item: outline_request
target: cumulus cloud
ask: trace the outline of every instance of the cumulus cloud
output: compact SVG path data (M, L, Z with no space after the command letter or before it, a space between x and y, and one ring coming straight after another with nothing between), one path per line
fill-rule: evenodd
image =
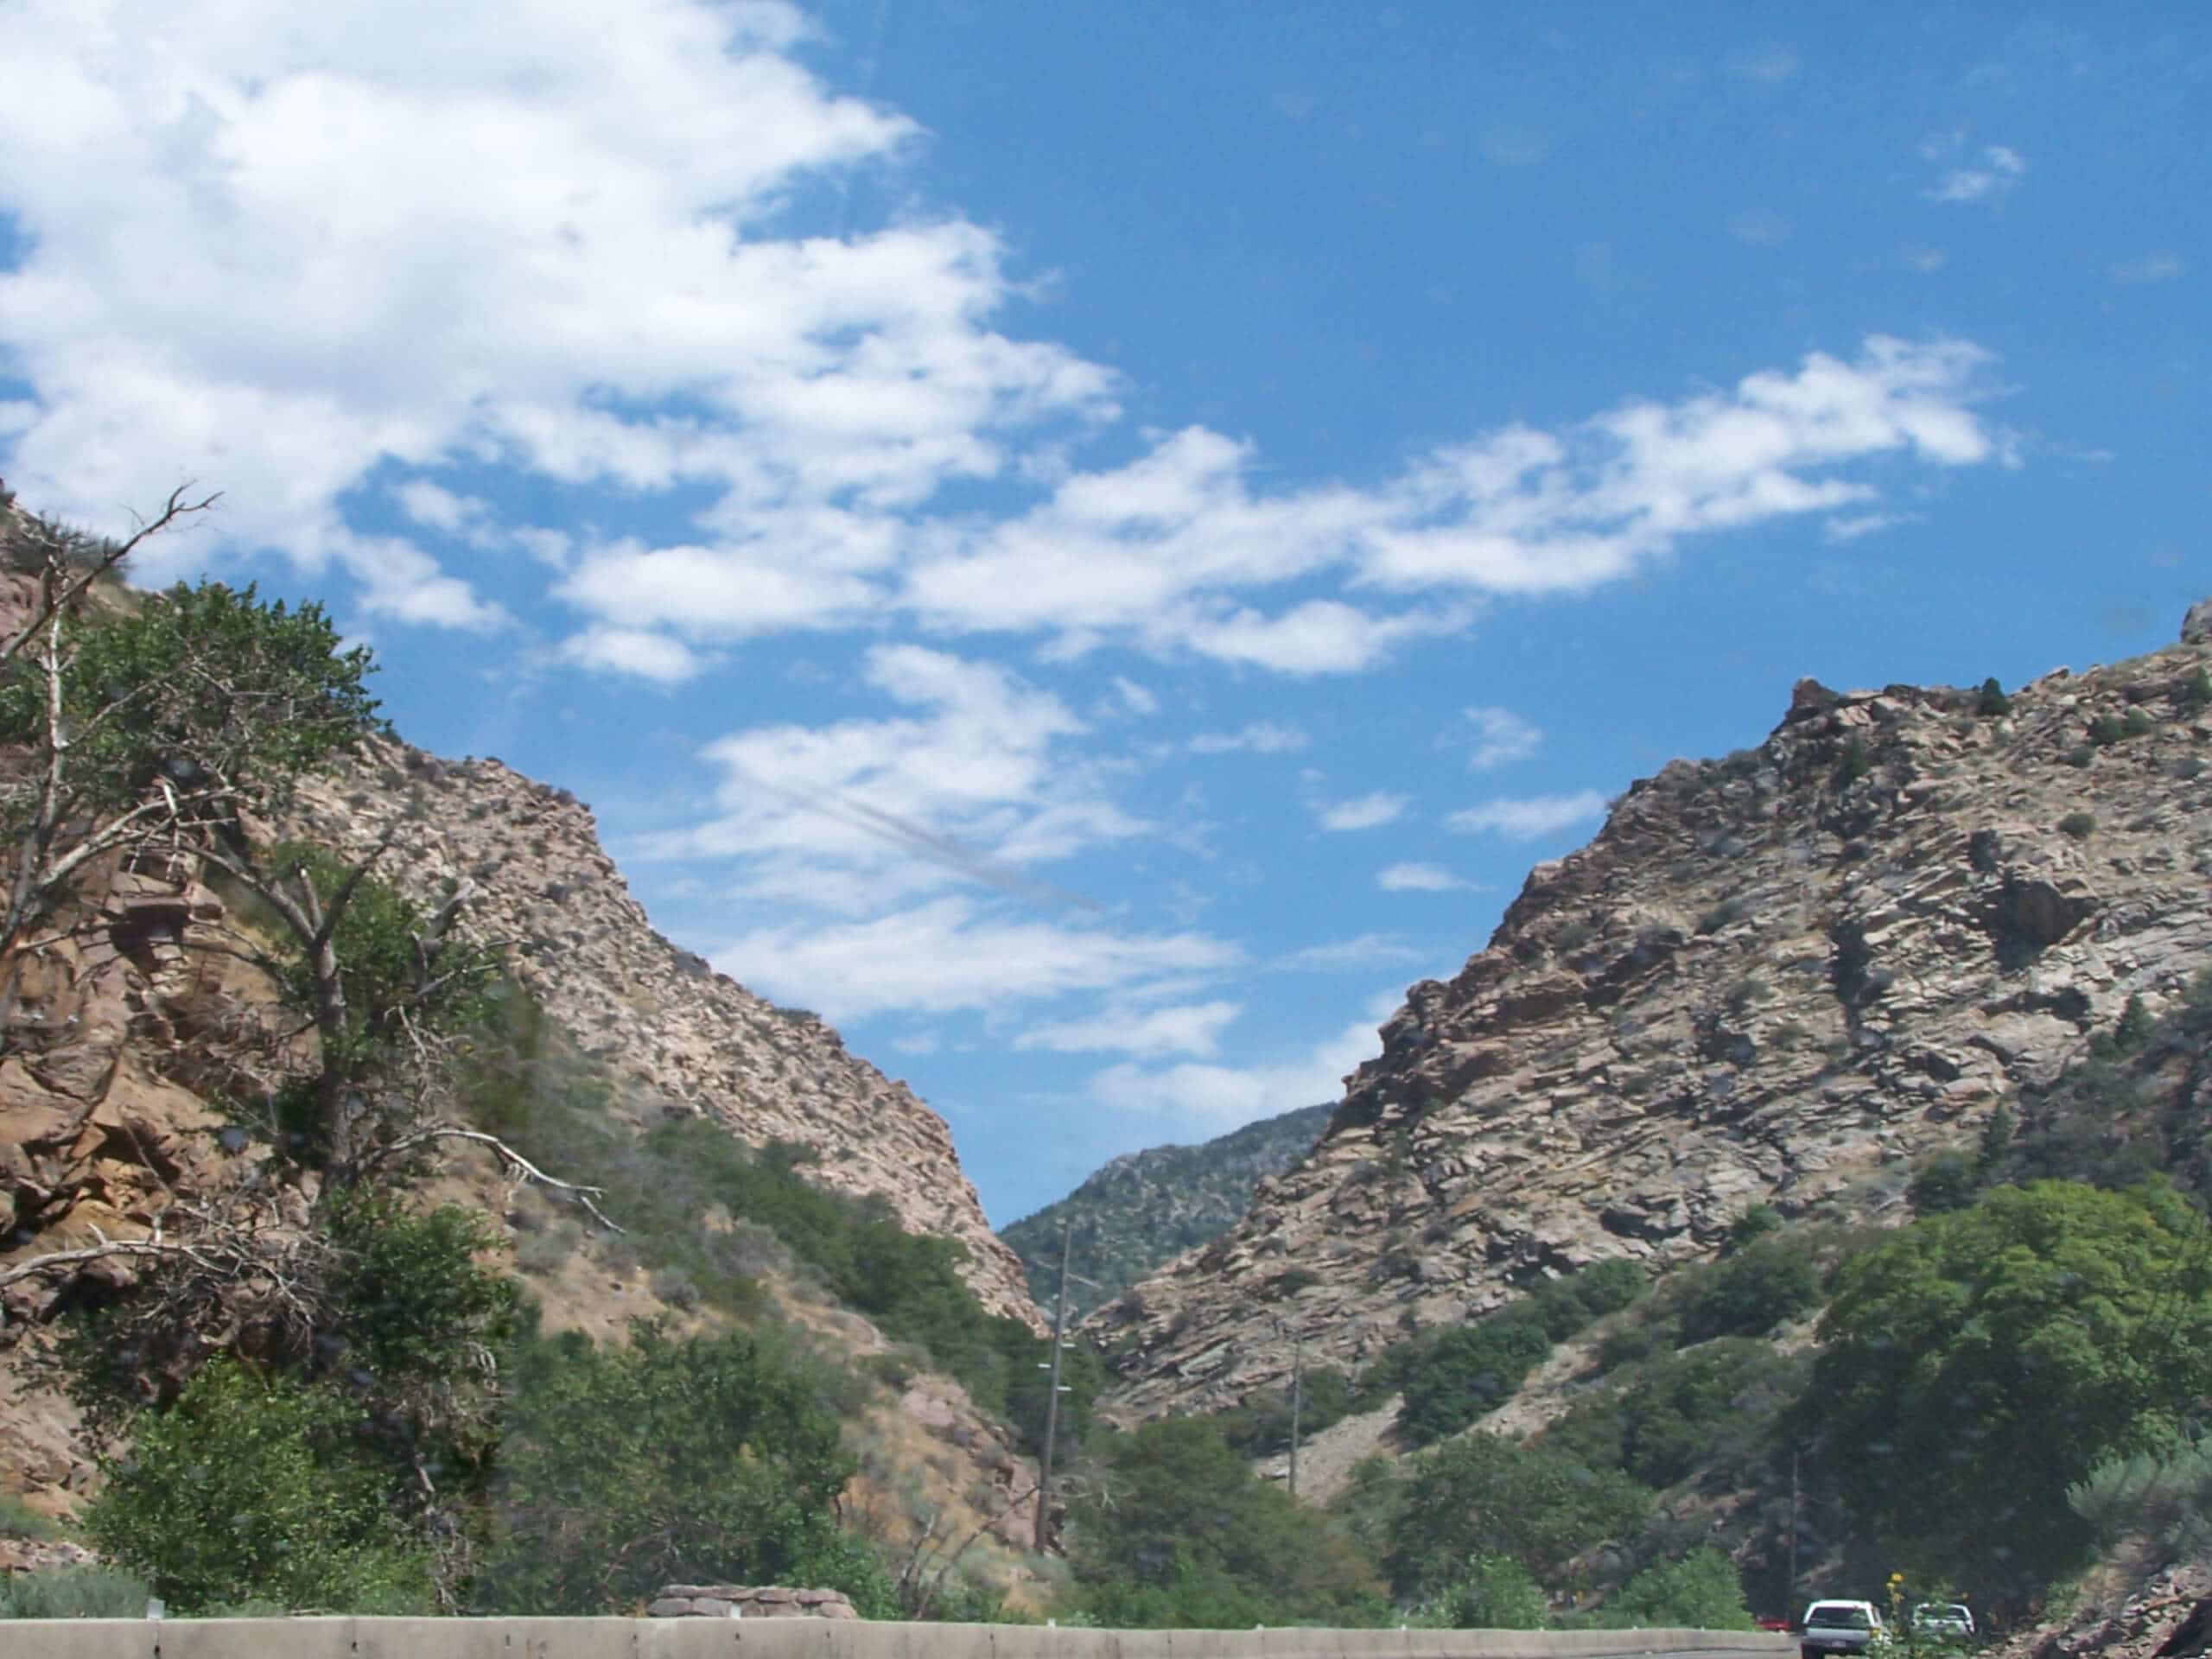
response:
M951 882L983 885L1056 908L1088 902L1029 874L1029 867L1063 859L1088 846L1128 837L1149 828L1114 804L1092 768L1063 753L1087 728L1058 696L1033 687L1005 668L912 645L874 645L864 656L861 681L905 713L812 726L783 723L742 728L706 745L702 756L721 774L713 817L647 842L648 855L738 860L744 870L739 891L821 909L853 911L882 905Z
M1601 817L1605 808L1605 798L1597 791L1588 790L1567 794L1549 794L1520 798L1501 798L1448 815L1446 827L1464 833L1492 833L1514 840L1531 840L1553 836Z
M662 684L677 684L693 678L704 671L707 662L679 639L643 630L602 627L588 630L564 641L560 652L564 659L588 669L631 676Z
M1143 1056L1184 1053L1210 1056L1217 1052L1219 1033L1243 1011L1241 1003L1214 1001L1151 1008L1117 1007L1084 1020L1044 1024L1020 1033L1013 1045L1018 1050L1039 1048L1065 1052L1122 1052Z
M1244 1067L1194 1063L1150 1069L1128 1063L1108 1068L1091 1079L1089 1093L1100 1106L1122 1113L1160 1119L1211 1136L1268 1116L1340 1099L1346 1077L1382 1050L1377 1025L1395 1009L1399 998L1388 993L1373 1000L1366 1016L1299 1055Z
M1255 486L1253 448L1198 427L1157 436L1143 455L1113 470L1070 473L1043 503L1020 515L938 538L909 569L902 599L929 625L961 631L1054 635L1066 651L1118 639L1158 652L1185 651L1287 672L1351 672L1417 638L1465 627L1487 595L1575 593L1624 578L1693 537L1878 499L1876 486L1847 470L1888 455L1949 467L1991 460L1997 448L1973 410L1989 359L1967 342L1869 338L1853 361L1814 353L1794 371L1760 371L1726 391L1629 402L1559 432L1516 426L1417 457L1395 478L1369 490L1333 484L1267 493ZM1344 599L1306 599L1271 612L1255 595L1332 572L1343 584Z
M988 321L1013 289L996 238L957 218L806 240L766 228L799 181L894 160L917 131L903 116L823 88L791 55L807 25L796 7L764 0L730 8L684 0L581 0L572 6L464 4L405 17L359 0L298 8L248 0L24 0L9 16L12 118L0 125L0 175L29 252L0 282L0 329L38 397L9 461L11 481L54 510L102 524L124 502L159 499L177 475L220 480L232 542L356 573L383 613L416 621L481 626L487 612L420 550L359 540L346 494L374 470L425 485L399 497L412 523L445 534L468 526L446 468L489 464L568 482L645 491L701 482L721 496L728 554L753 548L756 517L845 502L874 516L925 499L946 479L994 477L1008 464L1007 435L1051 416L1110 417L1112 376L1056 346L1009 340ZM606 607L593 620L632 628L688 620ZM728 628L737 602L721 594L707 626ZM733 571L685 565L709 589ZM586 577L575 592L587 603L608 591Z
M1377 887L1387 892L1437 892L1461 889L1470 887L1469 883L1438 865L1419 862L1397 862L1386 867L1376 874Z
M1334 832L1358 831L1386 825L1400 818L1409 804L1409 797L1392 791L1378 791L1356 798L1332 804L1317 804L1313 810L1322 830Z
M1235 947L1198 933L1132 934L992 914L963 896L947 895L927 903L854 922L824 926L796 925L753 930L711 953L716 968L779 999L817 1008L835 1020L849 1020L893 1010L940 1014L959 1010L996 1010L1076 993L1111 992L1168 975L1218 972L1237 963Z

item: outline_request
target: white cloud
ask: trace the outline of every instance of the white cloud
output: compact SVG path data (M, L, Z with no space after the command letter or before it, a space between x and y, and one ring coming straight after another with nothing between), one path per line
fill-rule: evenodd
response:
M1151 829L1112 802L1101 768L1072 754L1071 746L1089 729L1060 700L1002 668L912 645L874 645L863 655L862 682L903 712L810 726L785 723L742 728L706 745L701 754L721 776L711 818L645 842L646 855L737 860L741 871L735 894L847 914L891 906L957 881L998 889L1058 908L1084 906L1081 897L1053 888L1029 871L1103 842L1122 840Z
M1021 1033L1013 1043L1016 1050L1043 1048L1063 1052L1121 1052L1146 1056L1179 1053L1209 1056L1218 1052L1218 1033L1243 1011L1241 1003L1215 1001L1154 1008L1115 1008L1087 1019L1043 1025Z
M712 954L716 968L781 1000L817 1008L839 1022L893 1010L930 1014L1000 1009L1069 994L1123 990L1163 976L1216 972L1236 963L1236 948L1199 934L1135 935L988 914L964 897L945 896L925 904L845 925L771 927L747 931Z
M1113 681L1114 690L1122 706L1128 713L1140 716L1150 716L1159 712L1160 703L1157 696L1146 687L1124 677L1116 676Z
M1463 718L1472 728L1471 739L1462 739L1456 732L1447 741L1470 741L1469 766L1478 772L1524 760L1538 752L1543 735L1540 728L1509 709L1500 707L1476 706L1463 709Z
M1910 269L1924 275L1930 275L1942 271L1948 264L1948 256L1942 250L1929 248L1907 250L1904 257Z
M1386 825L1401 817L1409 804L1409 798L1401 793L1380 790L1354 799L1325 805L1317 804L1313 810L1322 830L1335 832L1358 831Z
M1414 891L1437 892L1466 888L1471 885L1440 866L1419 862L1397 862L1386 867L1376 874L1377 887L1388 892Z
M1929 200L1948 203L1970 202L2002 197L2016 187L2027 170L2024 158L2015 150L2004 145L1985 146L1974 160L1949 166L1940 179L1924 193ZM1928 141L1922 148L1923 158L1938 162L1956 154L1963 142L1959 134L1946 134Z
M1408 941L1395 934L1367 932L1348 939L1300 948L1279 958L1273 966L1284 970L1331 972L1368 968L1418 960L1424 953Z
M2176 280L2186 272L2185 261L2172 252L2162 252L2147 256L2139 260L2114 265L2110 272L2113 280L2123 284L2156 283Z
M1202 733L1190 739L1188 747L1193 753L1213 754L1243 751L1262 753L1293 753L1306 747L1310 741L1306 734L1299 728L1271 721L1250 722L1235 732Z
M676 684L696 677L707 667L707 661L681 641L661 633L601 626L574 636L562 644L561 655L567 660L589 669L630 675L663 684Z
M1494 833L1514 840L1531 840L1552 836L1602 816L1606 798L1596 790L1587 790L1570 794L1554 794L1520 798L1501 798L1451 814L1446 820L1446 828L1464 833Z
M1821 525L1823 538L1833 544L1845 543L1901 525L1923 521L1923 515L1915 512L1878 512L1832 518Z
M1381 1053L1378 1024L1395 1010L1399 999L1392 994L1376 998L1366 1016L1302 1054L1282 1060L1243 1067L1194 1063L1149 1069L1128 1063L1108 1068L1091 1080L1090 1093L1101 1106L1126 1114L1164 1119L1210 1136L1271 1115L1340 1099L1345 1078L1363 1062Z
M701 482L721 493L725 551L751 548L759 515L787 517L837 501L872 518L925 499L947 479L995 477L1008 467L1010 435L1056 417L1110 418L1112 375L1054 345L1014 341L988 325L1014 287L995 237L956 218L804 241L765 230L802 180L893 161L918 131L903 116L823 88L791 55L808 24L795 6L650 0L458 6L404 16L357 0L298 8L252 0L27 0L10 10L10 119L0 127L0 175L29 251L0 282L0 329L38 398L9 462L10 480L50 509L100 524L187 475L225 489L232 543L355 569L385 615L485 626L487 609L422 553L398 562L352 542L346 493L378 469L398 477L402 510L430 531L481 526L417 484L455 461L635 490ZM590 620L621 627L689 622L610 606ZM734 601L721 591L706 625L728 629ZM587 575L576 598L607 592Z
M1971 409L1989 359L1978 347L1954 340L1916 344L1872 336L1853 362L1814 353L1794 371L1754 372L1726 391L1698 392L1670 403L1637 399L1556 433L1516 426L1430 452L1371 490L1331 484L1267 495L1255 489L1253 448L1199 428L1155 435L1147 452L1118 469L1070 473L1042 505L1002 522L935 535L909 569L902 598L931 626L969 631L1048 634L1067 652L1115 640L1300 673L1357 671L1411 639L1465 627L1484 594L1576 593L1624 578L1673 552L1683 539L1878 499L1873 484L1845 470L1877 457L1899 456L1947 467L1989 461L1996 448ZM1334 571L1346 594L1270 611L1249 596ZM1367 608L1388 595L1425 596L1427 606L1392 611Z

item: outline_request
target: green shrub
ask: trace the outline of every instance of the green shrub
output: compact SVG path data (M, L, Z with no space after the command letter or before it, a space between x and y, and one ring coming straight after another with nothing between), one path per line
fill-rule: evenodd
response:
M1076 1577L1075 1605L1102 1625L1122 1628L1233 1628L1300 1623L1361 1625L1379 1622L1388 1611L1372 1565L1339 1523L1299 1503L1277 1487L1261 1480L1205 1420L1185 1418L1154 1421L1103 1448L1100 1485L1077 1504L1069 1562Z
M267 1599L295 1610L376 1612L429 1611L434 1604L430 1561L391 1514L389 1472L359 1445L359 1408L331 1391L283 1375L259 1376L226 1356L207 1364L168 1411L143 1413L132 1426L128 1456L105 1464L108 1484L86 1510L86 1534L100 1550L146 1580L180 1613L250 1599Z
M2107 714L2099 715L2093 719L2088 728L2088 738L2091 743L2100 747L2107 747L2120 741L2126 734L2123 721L2117 716Z
M1608 1372L1609 1387L1581 1397L1547 1429L1541 1444L1595 1467L1618 1469L1653 1487L1668 1486L1700 1468L1720 1481L1754 1477L1781 1437L1780 1419L1802 1395L1807 1363L1753 1338L1728 1338Z
M1693 1550L1679 1560L1656 1564L1642 1570L1605 1603L1600 1617L1605 1626L1623 1629L1681 1628L1719 1630L1750 1630L1755 1626L1745 1602L1738 1573L1726 1554L1709 1546Z
M0 1583L0 1618L37 1619L86 1618L143 1618L153 1592L146 1581L124 1570L111 1567L82 1566L42 1572L12 1574Z
M1760 1238L1692 1279L1681 1307L1682 1339L1693 1343L1727 1335L1758 1336L1816 1307L1820 1300L1820 1271L1807 1243L1783 1235Z
M2097 1465L2083 1480L2067 1490L2068 1506L2089 1526L2098 1544L2107 1552L2133 1539L2148 1541L2168 1560L2212 1554L2212 1431L2161 1448L2113 1458Z
M2200 712L2212 707L2212 675L2201 666L2185 683L2182 695L2183 708L2190 712Z
M1728 1254L1741 1251L1758 1240L1783 1229L1784 1223L1780 1212L1770 1205L1756 1204L1747 1207L1730 1225L1726 1248Z
M56 1535L57 1529L50 1519L32 1508L16 1493L0 1493L0 1536L29 1540L47 1540Z
M2076 768L2086 769L2093 764L2095 753L2095 746L2086 742L2075 745L2068 750L2063 757L2065 763Z
M1516 1304L1440 1335L1407 1376L1398 1421L1401 1431L1414 1445L1426 1445L1459 1432L1515 1394L1529 1372L1548 1357L1553 1343L1541 1312L1527 1303Z
M2122 737L2133 737L2147 734L2154 729L2154 723L2145 711L2139 708L2131 708L2122 721Z
M1975 1163L1962 1153L1948 1150L1937 1154L1914 1174L1906 1191L1916 1213L1927 1214L1963 1209L1974 1202L1977 1184Z
M2083 810L2075 810L2066 815L2059 820L2056 827L2063 834L2075 840L2086 841L2097 829L2097 821L2094 815Z
M1544 1627L1549 1608L1541 1586L1518 1560L1494 1554L1482 1554L1470 1560L1463 1575L1421 1605L1412 1621L1422 1628L1470 1630L1539 1630Z
M866 1617L890 1617L894 1605L888 1576L872 1548L839 1528L836 1506L855 1464L842 1447L838 1418L821 1402L817 1377L750 1332L676 1338L661 1325L639 1321L625 1346L599 1348L577 1333L524 1344L516 1358L510 1416L502 1442L493 1540L476 1592L486 1611L585 1615L613 1612L648 1598L665 1582L714 1580L832 1587L844 1591Z
M2011 702L1997 677L1992 676L1984 682L1977 696L1974 711L1977 715L1986 717L1997 717L2010 714Z

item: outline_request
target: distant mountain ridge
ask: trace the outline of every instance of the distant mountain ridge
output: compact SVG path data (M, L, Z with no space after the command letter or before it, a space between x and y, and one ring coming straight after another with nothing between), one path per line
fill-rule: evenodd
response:
M1122 1155L1103 1165L1067 1197L1001 1230L1000 1236L1020 1258L1039 1307L1048 1309L1056 1293L1063 1219L1071 1219L1070 1318L1111 1300L1153 1269L1219 1236L1244 1215L1258 1182L1285 1172L1309 1153L1334 1108L1325 1104L1303 1108L1252 1123L1198 1146L1166 1145Z

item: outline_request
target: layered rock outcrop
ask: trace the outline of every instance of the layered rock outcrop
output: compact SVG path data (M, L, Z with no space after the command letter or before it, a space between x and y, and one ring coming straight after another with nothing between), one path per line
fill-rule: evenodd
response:
M2008 1094L2050 1077L2139 999L2147 1014L2166 1008L2212 955L2212 608L2197 606L2177 648L2078 675L2059 670L2005 700L1939 687L1838 694L1807 681L1766 742L1713 763L1677 761L1621 797L1589 847L1534 871L1491 941L1452 980L1414 985L1307 1160L1260 1187L1246 1218L1220 1240L1169 1265L1090 1319L1121 1373L1109 1404L1126 1417L1212 1408L1282 1378L1300 1338L1307 1361L1354 1367L1407 1331L1484 1312L1529 1279L1612 1255L1663 1264L1712 1253L1749 1205L1899 1217L1901 1177L1915 1159L1971 1138Z

